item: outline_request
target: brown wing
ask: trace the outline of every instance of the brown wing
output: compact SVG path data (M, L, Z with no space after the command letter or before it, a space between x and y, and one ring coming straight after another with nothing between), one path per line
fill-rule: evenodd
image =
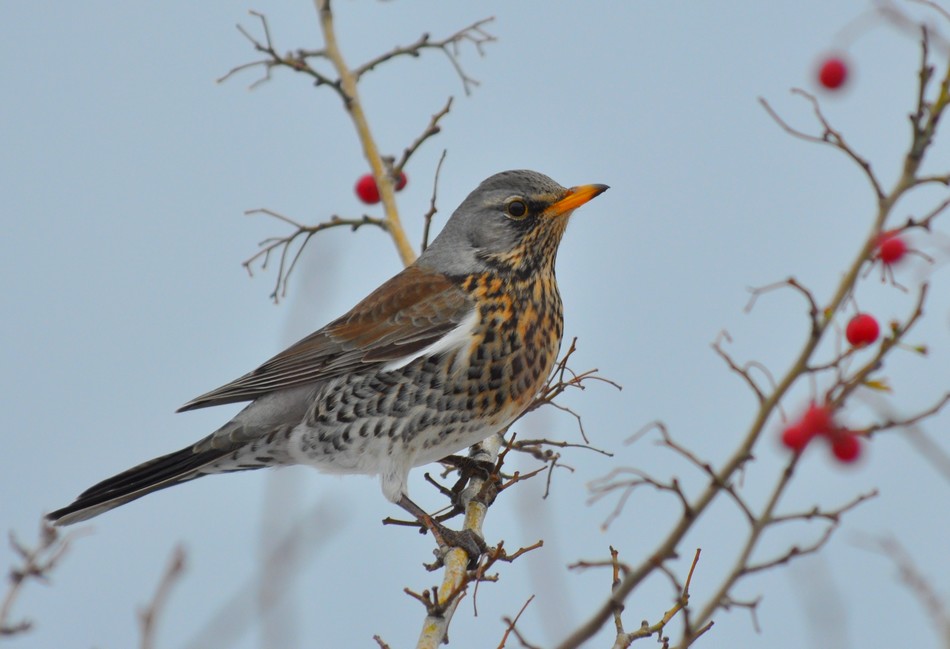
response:
M219 388L195 398L179 408L178 412L216 405L251 400L274 391L318 382L350 372L358 372L407 357L434 343L457 326L475 307L469 296L442 275L415 267L409 267L385 283L342 317L296 343L251 372Z

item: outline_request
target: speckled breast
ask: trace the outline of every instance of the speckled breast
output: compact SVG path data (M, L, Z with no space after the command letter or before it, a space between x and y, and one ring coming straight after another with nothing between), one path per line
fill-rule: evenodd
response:
M507 422L525 409L546 381L555 363L563 333L562 303L553 274L534 276L527 280L509 280L508 286L498 275L485 274L466 278L461 287L472 295L478 305L479 317L469 349L466 379L479 386L476 409L494 421Z

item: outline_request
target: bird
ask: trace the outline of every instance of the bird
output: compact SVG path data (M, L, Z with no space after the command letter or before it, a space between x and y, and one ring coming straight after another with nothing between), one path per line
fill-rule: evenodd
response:
M555 263L559 245L573 211L608 189L607 185L591 184L566 188L539 172L515 169L490 176L468 195L447 221L441 232L414 262L377 288L348 312L294 344L250 372L179 407L178 412L238 402L249 402L233 419L192 445L134 466L83 491L72 503L45 516L57 526L81 522L158 490L208 475L296 464L312 466L327 473L379 475L383 495L421 521L432 521L409 497L407 483L411 468L437 461L503 430L524 412L546 382L557 360L563 333L562 303L556 282Z

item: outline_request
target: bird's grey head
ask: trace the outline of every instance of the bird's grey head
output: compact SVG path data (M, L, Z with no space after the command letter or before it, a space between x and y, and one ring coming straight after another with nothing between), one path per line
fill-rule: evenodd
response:
M530 271L552 269L558 246L572 211L607 189L607 185L584 185L567 189L543 174L527 170L512 170L496 174L483 181L462 203L452 215L439 235L420 257L417 263L451 275L465 275L488 266L501 266Z

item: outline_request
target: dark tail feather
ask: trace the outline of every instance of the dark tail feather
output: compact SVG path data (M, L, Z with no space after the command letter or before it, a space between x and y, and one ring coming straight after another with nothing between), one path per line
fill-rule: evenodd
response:
M46 518L57 525L68 525L85 520L158 490L188 481L206 474L200 470L230 453L233 449L213 449L197 452L190 446L184 449L150 460L100 482L80 494L72 504L47 514Z

